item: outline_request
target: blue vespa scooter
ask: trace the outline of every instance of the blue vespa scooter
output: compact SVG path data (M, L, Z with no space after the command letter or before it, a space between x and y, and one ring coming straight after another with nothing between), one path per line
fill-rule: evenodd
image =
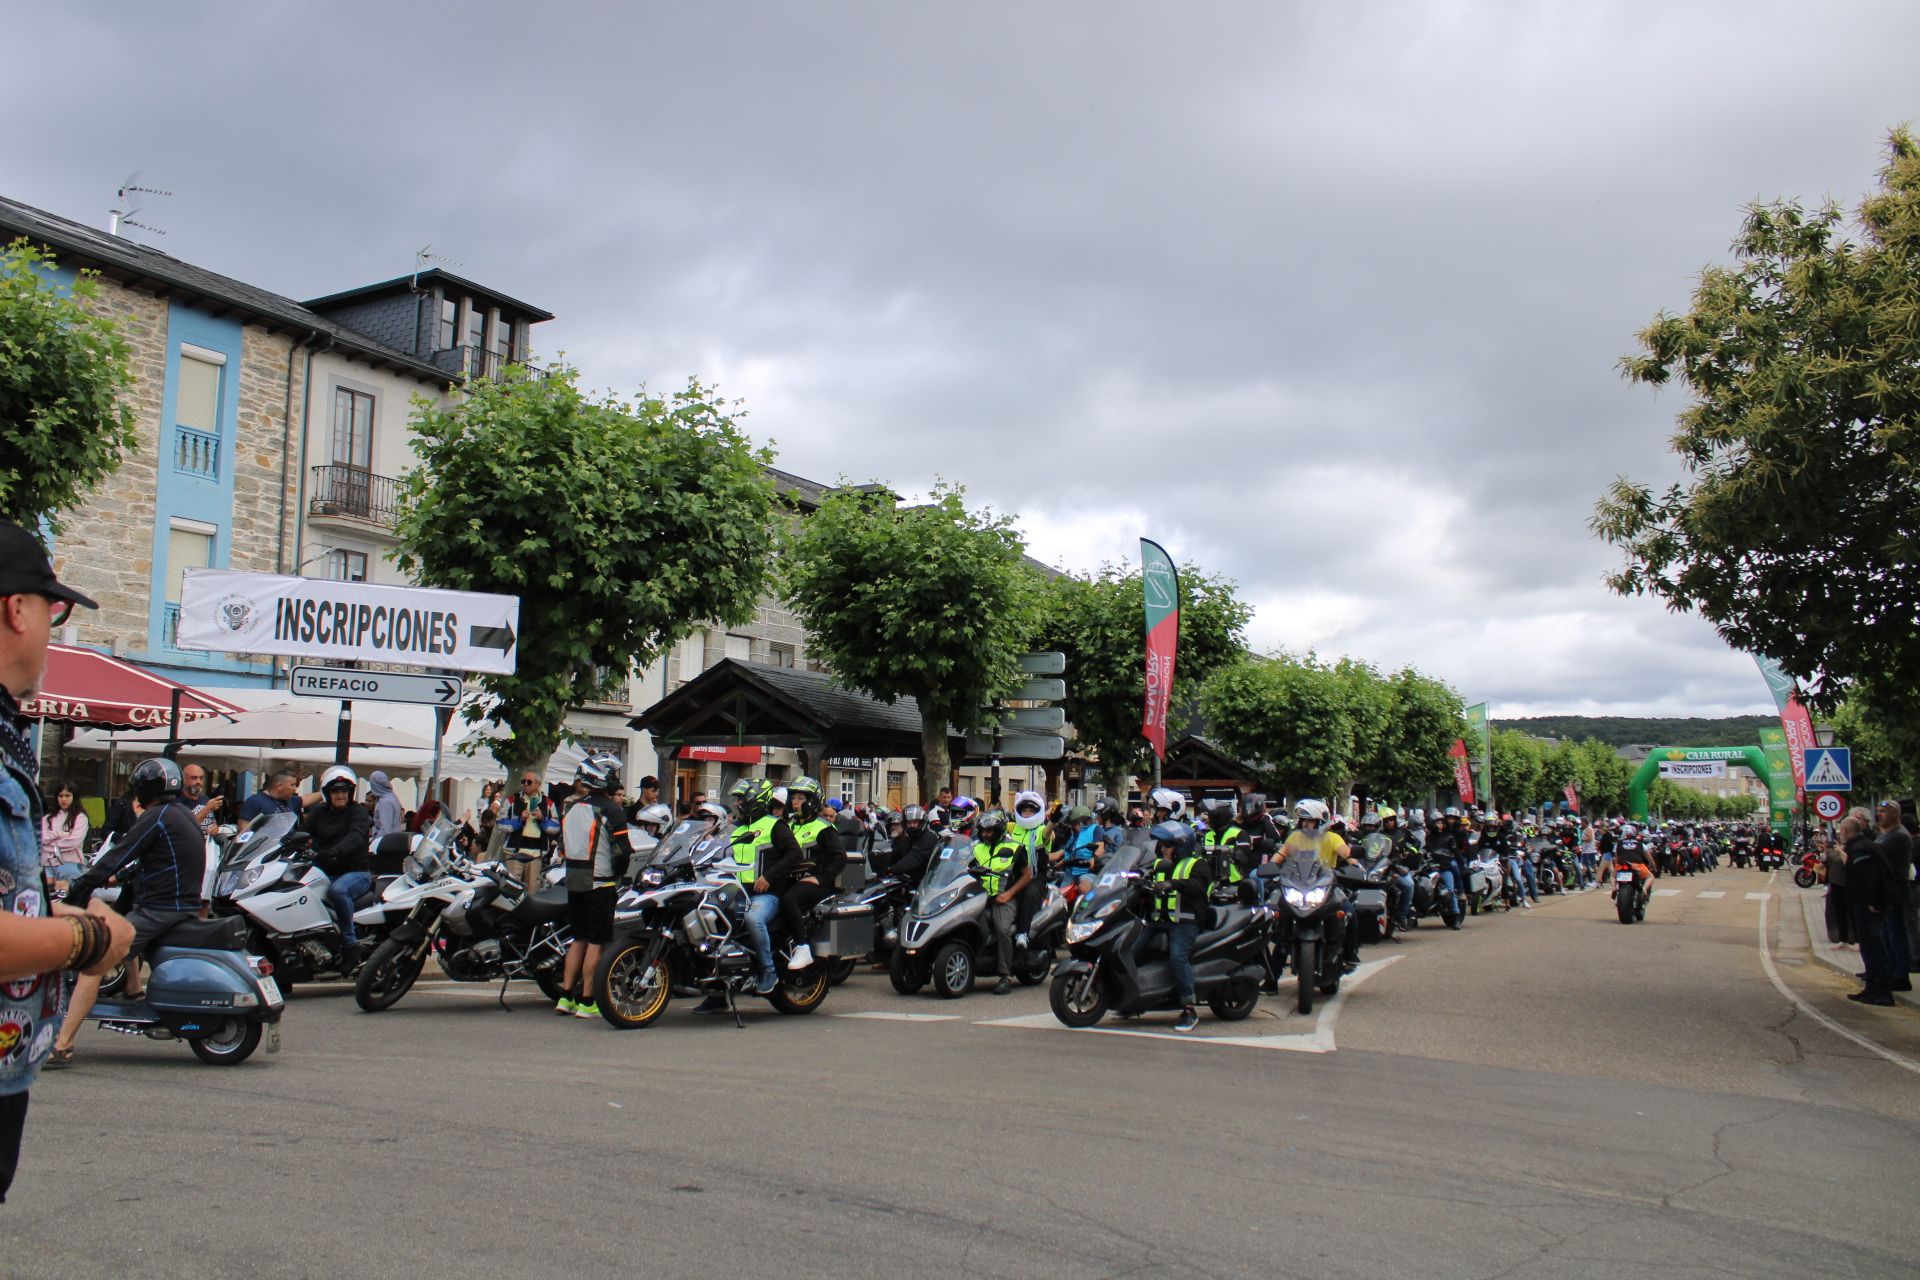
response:
M269 1054L279 1051L284 1000L267 961L245 952L247 924L239 917L184 921L166 932L149 954L150 970L142 1000L102 997L89 1015L105 1029L160 1040L183 1040L203 1063L232 1066L246 1061L265 1039Z

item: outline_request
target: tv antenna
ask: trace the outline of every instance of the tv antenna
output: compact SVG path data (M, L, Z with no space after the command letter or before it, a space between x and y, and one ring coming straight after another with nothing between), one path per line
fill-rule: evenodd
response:
M417 291L419 275L427 268L426 264L430 262L439 263L454 267L464 267L463 263L445 256L431 253L432 245L428 243L416 251L412 287Z
M134 215L142 211L143 206L137 198L144 195L171 197L173 192L139 184L140 172L135 170L125 180L117 192L118 207L110 210L109 234L119 237L124 226L164 237L166 231L135 220Z

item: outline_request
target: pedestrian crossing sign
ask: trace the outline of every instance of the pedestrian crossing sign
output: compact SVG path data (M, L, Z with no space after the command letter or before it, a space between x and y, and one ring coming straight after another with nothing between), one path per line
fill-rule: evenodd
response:
M1852 790L1850 748L1824 747L1809 751L1806 756L1805 786L1810 791L1843 792Z

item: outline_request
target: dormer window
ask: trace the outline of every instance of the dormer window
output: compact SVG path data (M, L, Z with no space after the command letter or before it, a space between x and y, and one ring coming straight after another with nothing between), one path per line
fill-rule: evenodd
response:
M464 345L478 350L483 348L486 322L486 313L484 309L468 303L467 339Z
M450 350L458 345L458 315L459 303L457 298L443 297L440 303L437 350Z

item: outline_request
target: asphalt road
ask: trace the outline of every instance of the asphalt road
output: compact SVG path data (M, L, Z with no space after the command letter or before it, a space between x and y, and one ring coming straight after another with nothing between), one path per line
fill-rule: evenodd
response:
M229 1070L202 1066L181 1047L87 1032L79 1065L35 1088L21 1177L0 1216L5 1276L472 1276L1549 1277L1916 1275L1920 1260L1913 1182L1920 1145L1920 1011L1863 1009L1840 998L1851 984L1810 960L1794 889L1755 871L1671 881L1642 926L1617 925L1604 894L1578 895L1370 951L1363 979L1307 1020L1277 1004L1244 1023L1179 1037L1166 1017L1101 1032L1069 1032L1051 1023L1040 988L954 1001L895 997L881 975L860 974L807 1019L750 1011L746 1029L676 1011L643 1033L553 1017L529 989L505 1012L474 988L422 987L386 1015L363 1015L339 992L301 991L287 1012L285 1052Z

